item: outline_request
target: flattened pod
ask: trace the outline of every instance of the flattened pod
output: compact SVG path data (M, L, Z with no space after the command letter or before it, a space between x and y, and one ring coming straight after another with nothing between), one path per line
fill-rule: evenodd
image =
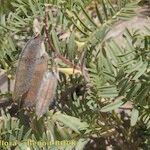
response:
M38 117L38 118L42 117L43 114L47 112L45 111L47 111L50 104L53 100L57 86L57 82L58 83L56 75L52 72L46 72L43 77L43 80L41 82L37 97L36 102L36 114Z
M48 67L48 55L46 53L38 60L37 61L37 65L36 63L35 69L31 83L31 85L27 93L26 93L22 96L21 105L24 107L30 107L35 105L35 103L36 95L37 95L40 84L41 81L45 72L47 71Z
M23 94L27 92L30 86L33 75L35 68L36 64L36 60L41 57L41 51L44 51L42 47L42 43L43 41L41 37L39 36L35 37L32 37L31 40L28 41L24 49L23 50L19 59L19 63L17 68L16 77L15 86L13 95L13 99L15 100L22 96Z

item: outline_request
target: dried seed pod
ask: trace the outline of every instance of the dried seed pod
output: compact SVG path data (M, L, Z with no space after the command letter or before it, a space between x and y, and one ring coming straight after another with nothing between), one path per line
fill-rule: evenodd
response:
M43 114L47 112L45 111L47 111L50 104L51 102L52 104L53 100L57 86L58 81L57 80L57 75L53 72L46 72L43 77L43 80L41 82L37 97L36 102L36 114L38 117L38 118L42 117Z
M31 84L32 78L35 71L36 63L37 63L37 59L39 59L44 52L45 54L45 49L43 47L43 39L39 36L35 36L37 37L32 37L27 43L21 54L20 58L19 59L19 63L17 68L16 77L15 86L13 95L13 99L16 100L28 91Z
M22 96L21 105L23 107L30 107L35 105L35 103L36 95L37 95L41 80L42 80L44 74L48 69L48 55L46 52L41 58L37 60L37 64L36 64L34 73L32 79L30 88L29 88L28 92L27 92Z

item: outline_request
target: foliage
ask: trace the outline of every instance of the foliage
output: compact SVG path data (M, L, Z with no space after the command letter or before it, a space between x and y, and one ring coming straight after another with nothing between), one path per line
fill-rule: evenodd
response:
M16 140L20 142L13 146L8 146L2 148L9 149L11 148L24 150L30 147L32 149L41 149L43 145L37 144L27 145L27 141L31 139L35 141L51 141L74 140L76 144L59 146L53 145L45 146L45 149L73 149L82 150L87 148L92 138L96 138L103 143L100 148L104 149L108 146L121 149L136 149L140 148L145 149L149 149L150 145L150 101L150 35L150 27L145 27L146 34L142 34L138 31L131 31L127 29L123 34L123 40L126 46L122 46L112 38L107 38L107 35L116 22L127 20L136 15L134 11L138 6L139 1L123 0L117 0L117 2L107 0L83 1L79 0L73 1L74 0L64 1L58 0L54 1L50 0L16 0L3 4L1 1L0 3L6 7L1 12L0 29L0 66L11 80L15 78L15 71L19 55L26 42L33 35L32 27L33 19L39 15L44 20L44 3L52 4L48 14L49 19L48 24L48 30L54 47L64 56L74 64L81 63L83 53L85 58L85 62L90 80L89 83L85 83L84 77L79 74L67 74L60 73L60 80L57 91L55 106L55 110L49 110L39 121L33 112L29 111L13 113L14 109L12 101L10 97L13 92L4 93L0 93L0 98L5 96L7 101L9 100L12 106L1 108L0 126L1 140L10 141ZM56 62L59 67L69 67L60 61ZM123 107L127 102L133 104L128 109ZM46 49L51 57L51 52L46 42ZM41 34L44 35L44 29Z

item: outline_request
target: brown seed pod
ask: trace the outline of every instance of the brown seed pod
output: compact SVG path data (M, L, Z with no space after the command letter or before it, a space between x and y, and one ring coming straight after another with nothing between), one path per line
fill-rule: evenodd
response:
M31 85L29 89L22 97L21 102L21 106L24 107L30 107L35 105L35 103L36 95L37 95L41 80L42 80L44 74L48 69L48 55L45 53L38 61L37 59L37 64L36 64L34 73L32 78Z
M14 90L13 96L13 100L16 100L28 91L31 84L32 79L34 74L37 61L45 51L42 46L43 42L43 39L39 36L35 36L37 37L32 37L27 43L21 54L20 59L19 57L19 62L16 73L16 78Z
M44 113L46 113L51 102L53 102L53 100L57 86L58 81L57 80L57 74L56 76L55 72L46 72L43 77L43 80L41 81L40 88L39 88L36 100L36 114L38 118L42 117Z

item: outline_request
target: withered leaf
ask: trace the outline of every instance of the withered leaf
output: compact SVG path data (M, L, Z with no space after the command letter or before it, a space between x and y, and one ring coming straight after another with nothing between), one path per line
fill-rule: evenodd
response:
M47 71L48 67L48 55L45 53L38 61L37 59L37 64L36 64L34 73L32 79L30 87L27 93L24 94L21 101L22 101L22 106L25 107L30 107L35 105L35 103L36 95L37 95L40 84L41 81L45 72Z
M23 49L19 59L19 63L17 68L16 75L15 87L14 88L13 99L16 100L28 91L31 84L31 82L33 75L35 71L36 64L37 59L41 57L41 51L45 51L42 46L43 41L41 37L39 36L35 37L32 37L27 43L24 49Z
M43 77L43 80L41 81L40 88L39 88L37 97L36 102L36 114L38 117L38 118L42 117L44 113L46 113L51 102L53 102L53 100L57 86L57 82L58 83L56 75L52 72L46 72Z

